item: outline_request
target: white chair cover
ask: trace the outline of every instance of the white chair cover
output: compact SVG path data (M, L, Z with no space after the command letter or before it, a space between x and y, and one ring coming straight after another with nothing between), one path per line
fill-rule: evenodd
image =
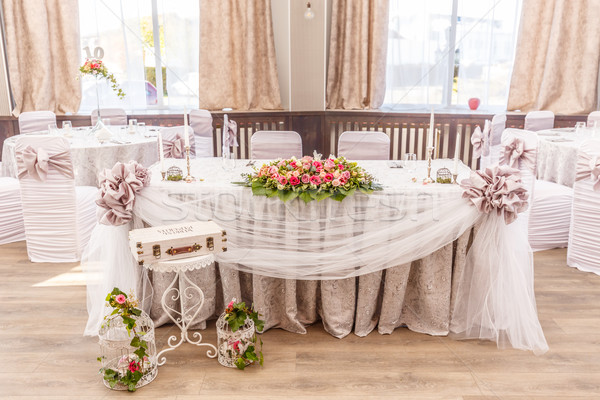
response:
M535 177L537 165L538 138L536 133L513 128L504 129L501 142L502 147L499 164L502 165L511 163L502 155L514 140L522 141L524 151L523 155L513 167L518 168L521 173L521 178L522 182L529 194L529 199L532 199L534 195ZM528 232L529 210L522 212L518 215L517 223L521 224L525 232Z
M594 127L596 123L597 127L600 127L600 111L594 111L589 114L587 120L587 126L590 127Z
M562 248L567 247L569 236L569 229L571 221L571 209L573 198L573 189L569 187L552 182L540 180L536 180L534 194L530 204L529 227L529 242L533 251L539 251L556 248Z
M501 142L502 134L506 125L506 114L496 114L492 119L490 126L490 132L486 142L484 145L488 147L488 150L484 152L480 159L480 169L484 169L499 162L499 158L502 147Z
M174 127L162 127L161 132L163 143L164 158L185 158L184 133L184 126L176 126ZM192 128L188 126L188 131L190 146L190 157L195 158L195 148L194 132Z
M16 154L19 176L25 230L29 259L34 262L71 262L79 260L83 248L87 243L96 222L96 209L95 198L97 189L93 187L75 187L68 140L64 138L33 135L19 137L16 143ZM50 159L59 154L65 162L66 168L58 169L48 162L47 175L44 181L37 180L25 169L26 161L23 154L31 147L37 154L37 165L44 165L42 153L46 153Z
M17 179L6 177L0 177L0 245L13 242L25 240L25 234L19 184Z
M586 178L576 180L573 188L574 192L573 197L572 216L568 246L567 261L568 266L576 268L583 271L590 272L600 275L600 219L600 189L591 178L588 171ZM581 178L580 171L580 165L590 167L592 162L598 167L600 163L600 140L591 140L583 144L579 150L577 178ZM599 190L593 190L595 185Z
M190 110L190 125L194 131L196 147L196 157L214 157L213 134L213 119L211 113L206 110Z
M346 131L339 137L338 146L338 156L342 156L349 160L389 160L390 148L390 138L384 132L376 131Z
M542 130L551 129L554 127L554 113L551 111L532 111L527 114L525 118L524 129L531 131L538 131Z
M302 140L299 134L293 131L257 131L252 135L251 142L251 158L261 160L284 158L289 158L293 156L300 159L303 155L302 150Z
M21 134L29 133L33 132L48 131L48 124L56 123L56 114L50 111L33 111L31 112L24 112L20 114L18 118L19 124L19 130Z
M118 108L101 108L100 110L96 109L92 111L91 116L91 124L95 125L98 119L98 111L100 111L100 115L102 119L110 119L110 125L128 125L128 120L127 115L124 109Z

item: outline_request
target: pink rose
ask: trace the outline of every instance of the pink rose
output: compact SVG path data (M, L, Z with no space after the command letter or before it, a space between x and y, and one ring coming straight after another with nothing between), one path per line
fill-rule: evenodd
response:
M325 168L329 170L334 168L335 166L335 164L333 160L329 159L325 161Z
M299 185L300 181L296 176L292 176L289 180L289 183L293 186Z
M292 174L294 177L298 177L300 174L301 173L297 170L294 170L292 173Z
M240 341L238 340L232 343L233 347L236 352L239 352L239 345Z
M324 179L326 175L327 174L323 171L322 170L319 174L319 177L322 179Z
M297 166L296 161L292 161L290 164L293 168L297 168Z
M286 185L287 183L287 179L283 176L282 175L279 179L279 183L282 185Z
M307 163L303 164L303 169L305 170L309 170L311 168L311 164Z
M319 185L321 184L321 180L319 176L314 176L310 177L310 183L315 185Z
M304 174L301 179L303 184L304 182L305 184L310 182L310 176L308 174Z
M313 167L314 165L317 169L322 168L323 165L322 164L320 161L313 161Z
M313 158L310 156L305 156L300 160L304 163L312 163Z
M340 186L340 181L338 179L334 179L332 182L332 185L336 187Z
M128 368L130 370L128 371L134 372L138 371L140 368L138 364L134 361L131 361Z
M282 161L279 161L277 165L278 167L282 167L286 165L286 164L284 160L280 160Z
M347 179L343 177L340 177L339 180L341 184L341 185L345 185L347 183Z
M339 178L341 174L340 173L340 172L336 170L335 172L334 170L333 177L335 178Z
M122 294L120 294L115 297L115 301L120 304L124 304L126 301L126 297Z
M234 304L234 303L233 299L228 305L227 308L232 308Z
M342 175L346 180L350 178L350 176L351 176L349 171L344 171L342 174Z
M324 178L325 182L331 182L333 179L333 174L329 173L327 173Z
M269 174L272 175L277 173L278 171L278 170L275 166L271 166L269 169Z

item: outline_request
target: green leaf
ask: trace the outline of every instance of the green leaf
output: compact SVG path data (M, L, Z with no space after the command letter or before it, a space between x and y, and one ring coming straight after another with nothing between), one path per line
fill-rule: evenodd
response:
M363 186L359 186L358 188L360 192L361 192L368 195L368 194L372 194L373 190L367 187Z
M252 184L252 191L253 195L259 196L263 196L266 195L266 190L262 183L257 181L253 181Z
M292 200L298 197L298 193L291 190L279 190L278 192L278 196L284 203L290 200Z
M235 362L236 367L241 370L244 370L245 366L246 366L245 361L243 358L238 358Z
M278 190L276 189L270 188L266 188L266 196L269 198L273 197L278 195Z
M259 364L259 365L263 366L264 362L264 359L262 351L258 354L260 355ZM262 344L261 345L262 347Z
M312 189L307 192L310 194L311 198L316 200L317 198L318 190L316 189Z
M321 191L316 194L316 199L317 201L321 201L333 195L331 192L327 191Z
M342 201L343 201L346 196L347 195L345 195L341 193L336 191L336 192L332 197L333 200L341 202Z
M306 203L308 203L313 200L309 192L305 191L299 193L298 197Z
M148 355L147 354L145 349L143 348L138 348L138 349L134 351L134 355L135 354L140 358L138 359L143 360L144 356Z
M132 347L139 347L140 345L140 340L138 336L134 336L131 341L130 344Z
M131 311L132 314L136 316L140 316L141 314L141 310L136 308L132 308Z

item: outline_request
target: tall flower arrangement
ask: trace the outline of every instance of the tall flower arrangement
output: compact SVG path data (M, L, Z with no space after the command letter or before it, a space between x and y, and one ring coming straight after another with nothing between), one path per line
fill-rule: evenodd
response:
M125 97L125 93L123 91L120 87L116 79L112 73L109 73L107 68L103 61L99 59L86 59L83 65L79 68L81 75L89 75L93 76L97 79L106 79L110 83L112 90L116 92L117 96L121 99Z

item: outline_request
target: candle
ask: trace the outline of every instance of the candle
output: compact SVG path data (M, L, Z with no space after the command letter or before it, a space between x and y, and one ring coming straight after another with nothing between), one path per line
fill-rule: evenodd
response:
M187 107L184 107L184 133L185 147L188 148L190 147L188 129L188 122Z
M164 153L162 135L160 131L159 130L158 135L159 152L159 156L161 172L163 172L165 171L164 164Z
M458 169L460 154L461 139L461 135L460 132L457 133L455 150L454 157L455 155L454 164L454 174L458 175Z
M434 123L434 112L432 107L430 118L429 129L428 136L427 147L433 147L433 143Z

